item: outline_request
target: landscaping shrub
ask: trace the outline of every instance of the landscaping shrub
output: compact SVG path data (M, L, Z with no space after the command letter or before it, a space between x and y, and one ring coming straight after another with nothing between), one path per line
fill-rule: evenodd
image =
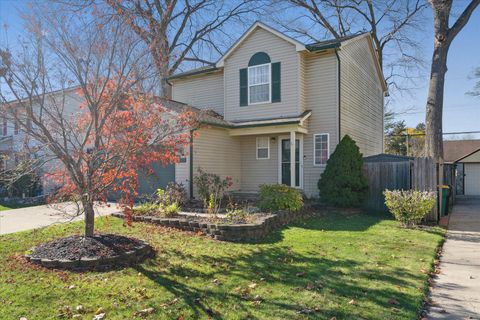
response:
M179 212L179 208L177 204L175 202L171 204L166 206L162 206L160 209L164 216L167 217L175 216Z
M183 184L179 184L175 182L169 182L165 190L161 189L157 189L157 194L158 202L166 206L170 205L175 203L178 207L184 206L187 201L187 194Z
M194 182L197 188L200 197L203 202L205 208L207 208L209 213L216 214L220 209L222 200L224 196L226 191L232 186L233 182L231 177L222 178L218 175L211 173L209 173L198 167L198 173L194 178Z
M285 185L271 184L265 184L260 186L260 198L259 207L264 211L271 212L273 211L284 210L293 211L291 212L299 211L303 206L303 198L299 190Z
M399 221L404 227L410 227L419 223L433 208L436 204L436 192L409 190L405 191L401 190L386 190L384 193L386 205L397 221Z
M152 202L146 202L144 203L143 203L133 209L133 214L136 215L152 215L156 213L159 209L161 207L157 204Z
M363 172L363 159L358 147L353 139L346 134L328 160L325 170L322 174L318 184L321 200L327 204L340 207L358 207L362 205L367 195L368 189L368 182Z

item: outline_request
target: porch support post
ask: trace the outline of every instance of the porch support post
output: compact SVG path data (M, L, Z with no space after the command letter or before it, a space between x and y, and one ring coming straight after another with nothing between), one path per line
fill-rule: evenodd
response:
M296 179L295 174L296 172L295 167L296 169L295 149L296 135L295 131L291 131L290 134L290 172L291 176L290 177L291 183L291 187L295 187L295 183Z

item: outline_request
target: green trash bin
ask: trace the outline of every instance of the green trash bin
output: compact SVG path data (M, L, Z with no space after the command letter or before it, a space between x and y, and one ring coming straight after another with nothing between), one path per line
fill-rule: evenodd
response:
M440 210L440 216L442 217L446 215L447 215L447 206L449 191L450 187L447 185L441 185L440 187L441 191L442 203Z

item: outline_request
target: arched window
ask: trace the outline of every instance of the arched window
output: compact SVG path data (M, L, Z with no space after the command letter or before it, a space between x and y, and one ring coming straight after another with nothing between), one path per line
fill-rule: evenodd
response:
M268 54L264 52L257 52L249 58L248 67L240 70L240 105L243 106L276 102L280 102L280 63L271 63L271 60Z
M256 52L250 59L248 65L250 67L259 65L266 64L271 62L270 58L267 53L261 52Z

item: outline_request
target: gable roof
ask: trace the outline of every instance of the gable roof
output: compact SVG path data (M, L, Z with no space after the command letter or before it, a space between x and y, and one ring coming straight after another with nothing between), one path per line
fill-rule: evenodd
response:
M444 148L444 161L450 163L458 161L474 153L480 149L480 139L473 139L469 140L446 140L443 142Z
M295 45L296 51L302 51L306 49L304 44L296 40L273 28L259 21L257 21L236 41L216 63L216 67L223 67L226 57L227 59L243 41L258 28L264 29L277 36L294 45Z
M225 61L241 44L251 34L258 29L263 29L281 38L295 46L296 51L301 51L316 52L331 49L339 49L343 46L354 40L364 38L368 39L369 46L374 62L384 93L388 96L388 89L373 42L371 34L368 32L359 33L335 39L331 39L308 44L304 44L273 28L260 21L257 21L238 39L214 65L197 68L173 75L167 79L171 80L179 78L221 70L224 66Z

